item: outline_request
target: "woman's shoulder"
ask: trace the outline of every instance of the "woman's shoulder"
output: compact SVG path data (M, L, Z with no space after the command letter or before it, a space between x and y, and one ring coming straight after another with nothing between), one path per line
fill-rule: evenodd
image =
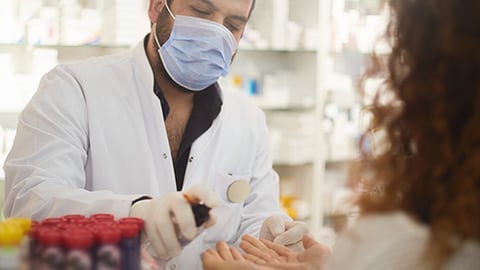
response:
M423 253L428 242L429 235L428 228L420 224L406 215L400 212L396 212L385 214L365 215L360 217L351 228L340 235L335 246L331 259L326 269L393 269L397 270L418 269Z
M445 270L476 270L480 269L480 242L476 241L468 240L463 242L455 254L451 258L446 265Z
M389 235L391 239L408 237L423 238L428 238L429 231L427 226L420 223L402 212L397 212L378 214L370 214L361 216L352 228L352 231L356 232L360 232L371 237L372 235L383 236Z

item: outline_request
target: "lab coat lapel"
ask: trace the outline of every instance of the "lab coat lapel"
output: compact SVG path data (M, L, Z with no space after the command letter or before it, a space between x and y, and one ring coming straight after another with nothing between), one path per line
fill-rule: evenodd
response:
M154 193L152 189L152 193L160 195L170 192L176 191L176 184L172 158L167 134L160 101L153 91L153 83L154 83L152 70L149 64L142 41L133 51L134 57L134 69L136 82L139 98L143 112L148 139L151 149L152 155L156 169L157 181L161 181L161 183L153 183L152 188L156 189Z
M196 175L196 170L202 170L208 169L204 166L199 166L208 163L208 160L204 160L209 156L212 155L215 150L213 145L211 145L215 143L217 137L217 133L220 132L223 115L222 111L213 122L211 127L196 140L192 145L184 179L184 189L196 184L205 184L205 182L197 182L200 181L206 181L196 177L192 177ZM200 175L203 173L197 173Z

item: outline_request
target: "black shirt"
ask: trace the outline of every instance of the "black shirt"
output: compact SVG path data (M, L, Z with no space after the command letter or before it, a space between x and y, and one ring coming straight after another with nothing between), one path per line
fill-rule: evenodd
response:
M189 157L191 147L194 141L210 128L213 122L219 114L223 103L220 97L219 92L220 89L218 84L213 84L205 89L194 94L193 108L185 129L177 155L173 162L175 174L177 191L181 190L183 186L185 173ZM170 109L168 102L155 81L154 86L154 92L159 99L162 107L163 116L165 120L168 116Z

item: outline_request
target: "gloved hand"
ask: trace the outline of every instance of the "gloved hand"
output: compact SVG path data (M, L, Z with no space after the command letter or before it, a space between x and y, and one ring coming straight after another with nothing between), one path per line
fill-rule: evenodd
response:
M290 250L300 252L304 250L302 242L303 236L308 233L308 229L307 225L303 222L297 221L288 221L283 218L279 216L269 216L264 222L261 229L260 234L260 239L264 239L288 247Z
M197 234L197 230L191 206L184 197L183 193L179 192L172 192L158 198L136 202L130 209L130 216L141 218L145 221L144 235L153 247L156 257L165 260L180 255L181 251L179 240L180 235L186 240L191 240L195 238ZM211 208L217 206L218 201L217 196L214 192L199 186L194 186L186 192L189 196L195 200L201 201L207 206ZM215 219L211 217L208 225L212 226Z

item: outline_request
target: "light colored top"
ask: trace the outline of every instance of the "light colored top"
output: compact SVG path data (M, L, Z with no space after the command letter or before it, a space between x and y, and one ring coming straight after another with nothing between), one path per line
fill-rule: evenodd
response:
M426 247L429 240L429 228L416 222L404 214L398 212L390 214L366 216L359 218L353 227L339 237L335 247L333 253L327 262L325 269L345 270L349 269L362 270L414 270L427 269L422 264ZM450 259L443 269L448 270L480 270L480 243L472 241L467 241L462 246Z
M5 163L6 185L5 216L27 216L36 219L75 213L87 215L104 212L114 214L116 218L127 216L133 199L145 194L156 197L176 190L173 164L160 101L153 91L154 77L141 41L132 51L117 55L92 58L76 63L59 65L43 77L38 90L20 116L14 145ZM182 255L163 263L165 269L188 270L201 269L201 253L206 249L215 246L216 241L225 240L231 244L237 244L243 234L257 235L265 218L271 215L284 215L280 208L278 178L272 167L264 113L247 99L232 92L222 92L223 105L220 113L209 129L193 143L185 175L184 190L198 184L216 191L222 206L215 208L217 219L216 225L206 230L183 249ZM246 180L251 188L251 192L243 202L231 202L227 197L228 187L237 180Z

